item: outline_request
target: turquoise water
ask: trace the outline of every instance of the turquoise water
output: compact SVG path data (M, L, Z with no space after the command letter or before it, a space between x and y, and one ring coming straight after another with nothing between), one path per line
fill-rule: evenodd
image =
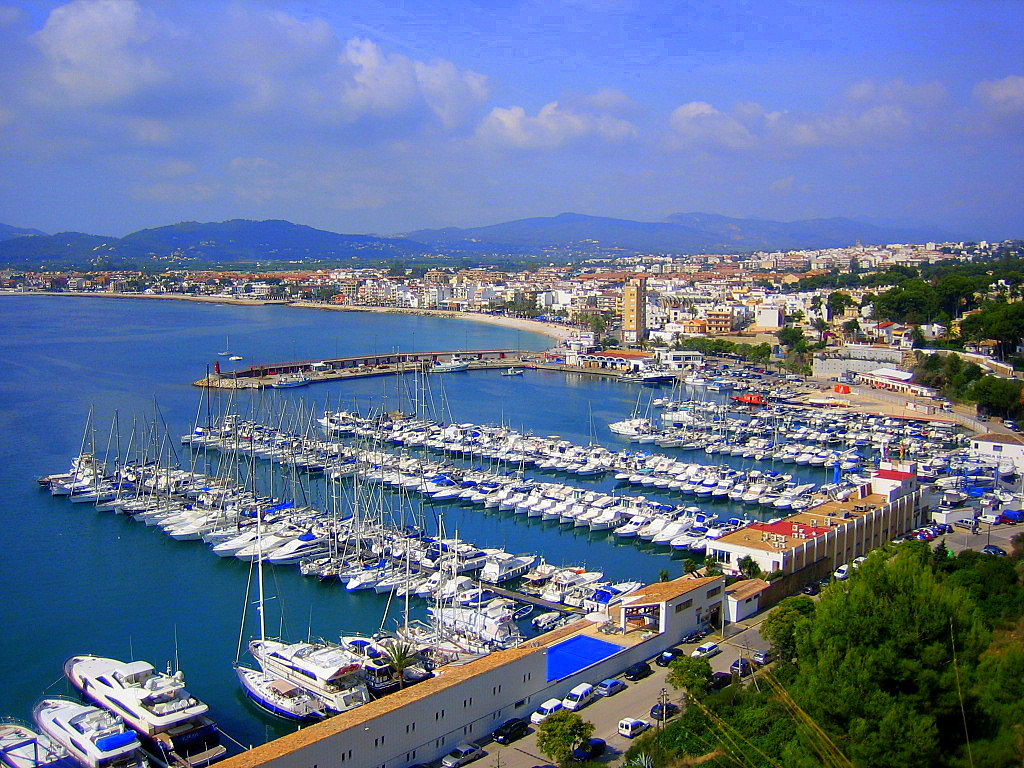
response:
M248 564L214 557L201 542L177 542L132 520L52 497L36 487L36 476L63 471L79 449L86 413L94 407L98 448L102 450L115 409L125 436L133 420L163 419L175 443L195 417L200 392L189 384L217 359L229 336L231 351L245 356L244 364L390 351L489 348L544 349L552 343L546 337L478 323L415 316L322 312L285 307L239 307L178 302L48 297L0 298L0 356L6 367L0 382L0 481L5 552L0 559L0 620L5 639L0 657L0 716L28 717L32 704L45 693L67 693L60 666L69 655L83 652L146 659L161 667L177 655L193 693L207 702L224 731L244 744L256 744L291 727L254 709L242 696L233 671L249 571ZM456 422L504 422L521 430L586 442L594 437L611 446L623 447L605 427L634 409L637 387L598 377L532 371L521 377L503 377L495 370L429 377L434 403L445 401ZM616 580L657 578L663 568L678 576L683 566L668 555L617 542L613 537L474 508L448 505L443 508L446 528L480 545L541 554L556 563L584 563ZM367 632L393 627L401 606L389 606L385 595L354 593L301 576L294 567L268 569L268 589L277 596L269 609L268 630L290 639ZM276 398L322 411L325 406L401 407L408 397L392 376L268 393L239 392L235 406L244 412L258 399ZM574 480L578 484L611 489L611 481ZM691 453L691 460L721 463L721 458ZM434 521L439 508L425 507L426 519ZM211 405L215 411L229 395L220 394ZM804 470L821 482L825 473Z

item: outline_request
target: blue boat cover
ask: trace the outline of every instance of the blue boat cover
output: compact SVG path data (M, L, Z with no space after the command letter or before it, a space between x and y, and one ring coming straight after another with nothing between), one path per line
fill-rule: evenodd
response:
M114 750L131 744L137 741L137 737L134 731L124 731L119 733L99 738L95 743L98 749L105 752Z

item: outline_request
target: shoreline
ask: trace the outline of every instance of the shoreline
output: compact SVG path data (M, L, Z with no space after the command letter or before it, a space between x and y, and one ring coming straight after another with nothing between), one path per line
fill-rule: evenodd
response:
M573 336L574 328L527 319L477 313L442 310L321 304L316 302L303 301L248 299L206 296L192 296L181 294L146 294L124 293L33 291L24 292L10 291L0 291L0 296L42 296L164 300L172 300L240 306L258 306L277 305L325 311L367 312L383 314L400 314L449 319L458 319L499 326L538 334L560 341Z

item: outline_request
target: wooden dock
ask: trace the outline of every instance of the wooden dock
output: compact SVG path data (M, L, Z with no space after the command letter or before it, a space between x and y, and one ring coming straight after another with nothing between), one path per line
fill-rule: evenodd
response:
M552 611L567 614L585 615L586 612L581 609L568 606L564 604L551 602L535 596L522 592L507 589L493 585L486 586L496 594L519 602L526 603Z

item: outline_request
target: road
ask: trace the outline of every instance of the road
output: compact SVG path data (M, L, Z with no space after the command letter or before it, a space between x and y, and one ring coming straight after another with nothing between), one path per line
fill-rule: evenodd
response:
M659 727L649 716L650 708L659 701L659 696L664 688L669 702L683 704L683 693L673 689L665 680L668 670L652 664L653 674L643 680L627 683L627 689L609 698L598 698L579 713L584 719L595 724L594 736L606 740L608 749L598 762L616 762L631 744L631 740L619 735L617 731L618 722L625 717L634 717L652 722L652 727ZM536 726L531 726L530 733L524 738L505 746L490 742L484 745L487 755L473 765L482 768L528 768L550 764L537 747ZM758 632L758 626L767 613L747 622L726 626L728 638L723 643L718 635L711 635L703 640L719 642L722 652L710 660L714 672L727 672L732 662L742 655L748 657L753 651L768 648ZM698 644L679 644L678 648L689 654Z

